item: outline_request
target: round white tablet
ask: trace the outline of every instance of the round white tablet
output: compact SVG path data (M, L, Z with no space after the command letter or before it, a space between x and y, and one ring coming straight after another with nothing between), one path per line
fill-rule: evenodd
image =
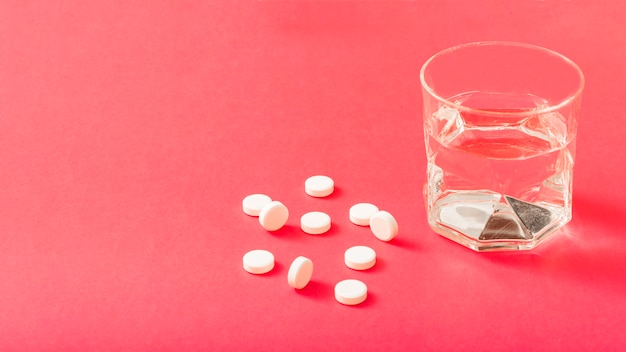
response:
M321 175L317 175L308 178L305 182L305 192L309 195L315 197L325 197L333 193L334 189L334 181L330 177Z
M253 216L258 216L262 208L273 200L270 197L264 194L251 194L243 199L242 206L243 204L243 212L248 215Z
M394 217L389 213L385 211L379 211L370 218L370 227L373 234L379 239L383 241L389 241L397 235L398 231L398 224Z
M303 215L300 220L301 228L305 233L313 235L323 234L329 230L331 226L331 219L329 215L325 213L317 211L309 212Z
M378 207L372 204L368 203L359 203L352 206L349 211L349 217L351 222L357 225L364 226L369 226L370 219L373 215L379 211Z
M243 257L243 268L248 272L254 274L264 274L270 271L274 268L274 257L272 253L266 250L262 250L253 250L246 253Z
M345 265L352 269L357 270L366 270L374 266L376 262L376 255L375 251L371 248L366 246L355 246L346 250L344 257Z
M352 279L348 279L340 282L335 285L335 297L338 302L347 305L356 305L362 303L367 297L367 288L366 284L358 280Z
M310 259L303 256L298 256L292 263L289 269L288 274L288 284L292 287L298 289L302 289L309 283L312 276L313 270L313 263Z
M263 228L269 231L275 231L283 227L286 223L288 219L289 213L287 207L282 203L278 201L271 201L264 206L261 210L259 214L259 221Z

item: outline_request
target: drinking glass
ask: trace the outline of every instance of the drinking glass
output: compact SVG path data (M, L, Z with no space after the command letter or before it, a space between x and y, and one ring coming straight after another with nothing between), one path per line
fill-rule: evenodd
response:
M436 233L477 251L532 249L572 219L572 186L577 124L584 84L583 73L574 62L557 52L530 44L507 42L479 42L460 45L439 52L426 61L420 73L423 96L423 118L427 159L427 180L423 191L429 224Z

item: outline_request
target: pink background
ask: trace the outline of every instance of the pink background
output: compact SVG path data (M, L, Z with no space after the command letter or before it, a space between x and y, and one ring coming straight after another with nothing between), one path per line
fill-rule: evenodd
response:
M427 1L389 2L37 1L1 1L0 6L0 351L195 350L625 350L626 254L624 175L626 158L622 123L626 85L626 3L618 1ZM562 231L534 251L518 253L475 253L433 233L427 225L421 193L425 168L418 69L430 55L449 46L477 40L514 40L545 46L565 54L581 66L587 81L580 123L574 185L574 220ZM348 207L367 200L395 215L401 234L388 244L348 221ZM291 212L286 228L270 234L240 209L245 195L261 192L285 203ZM333 284L345 278L363 279L371 296L359 307L340 306L333 298ZM375 248L380 262L369 272L354 272L343 265L343 251L357 243ZM278 265L271 273L257 277L241 269L242 254L257 247L273 251ZM299 254L311 258L316 266L312 282L300 292L287 286L288 264ZM332 231L320 236L305 235L298 227L300 215L311 210L326 211L333 219ZM333 176L338 190L326 200L304 195L304 180L315 173Z

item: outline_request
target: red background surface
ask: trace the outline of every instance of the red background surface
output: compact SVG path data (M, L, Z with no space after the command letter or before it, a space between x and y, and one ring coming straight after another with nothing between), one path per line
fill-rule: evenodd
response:
M626 305L626 255L624 175L626 163L623 120L626 60L626 3L618 1L463 2L459 1L358 2L30 1L0 2L0 350L405 350L624 350ZM475 253L434 234L427 225L421 195L425 166L418 73L422 63L435 52L452 45L479 40L515 40L545 46L561 52L579 64L587 79L580 122L574 192L574 219L564 230L530 253ZM368 230L348 222L348 207L364 200L395 214L401 234L389 244L376 240ZM240 210L243 197L259 191L287 204L292 214L286 227L270 234ZM336 303L333 296L333 284L345 278L362 279L371 292L365 304L351 308ZM375 248L380 262L369 272L355 272L343 266L343 251L356 243ZM256 248L268 249L276 255L277 267L268 275L254 276L241 269L242 254ZM300 292L286 286L288 264L300 254L315 261L313 281ZM309 236L298 230L299 216L310 210L327 211L333 218L333 229L323 236ZM338 189L328 199L313 199L303 192L304 179L317 173L334 177Z

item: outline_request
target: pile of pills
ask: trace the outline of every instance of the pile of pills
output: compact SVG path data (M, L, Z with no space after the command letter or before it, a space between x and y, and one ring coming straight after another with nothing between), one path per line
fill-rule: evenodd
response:
M382 241L388 242L398 234L398 225L395 219L389 212L382 210L370 203L360 203L352 206L349 211L349 218L352 223L361 226L369 226L375 237ZM253 194L244 198L242 206L244 213L251 216L258 217L260 225L268 231L277 231L285 225L289 217L289 211L283 203L273 200L269 196L262 194ZM364 302L367 297L367 286L361 280L347 279L335 284L335 300L345 305L356 305ZM310 281L313 274L313 262L308 257L299 256L291 263L287 277L288 285L296 289L303 289ZM243 257L243 267L247 272L258 275L270 272L274 267L274 255L270 252L261 248L247 252ZM344 252L344 262L347 267L356 270L368 270L376 264L376 253L372 248L365 246L353 246ZM312 235L322 235L331 229L331 218L328 214L317 211L312 211L300 216L300 226L303 232ZM317 175L309 178L305 181L305 193L313 197L326 197L334 192L334 181L328 176Z

